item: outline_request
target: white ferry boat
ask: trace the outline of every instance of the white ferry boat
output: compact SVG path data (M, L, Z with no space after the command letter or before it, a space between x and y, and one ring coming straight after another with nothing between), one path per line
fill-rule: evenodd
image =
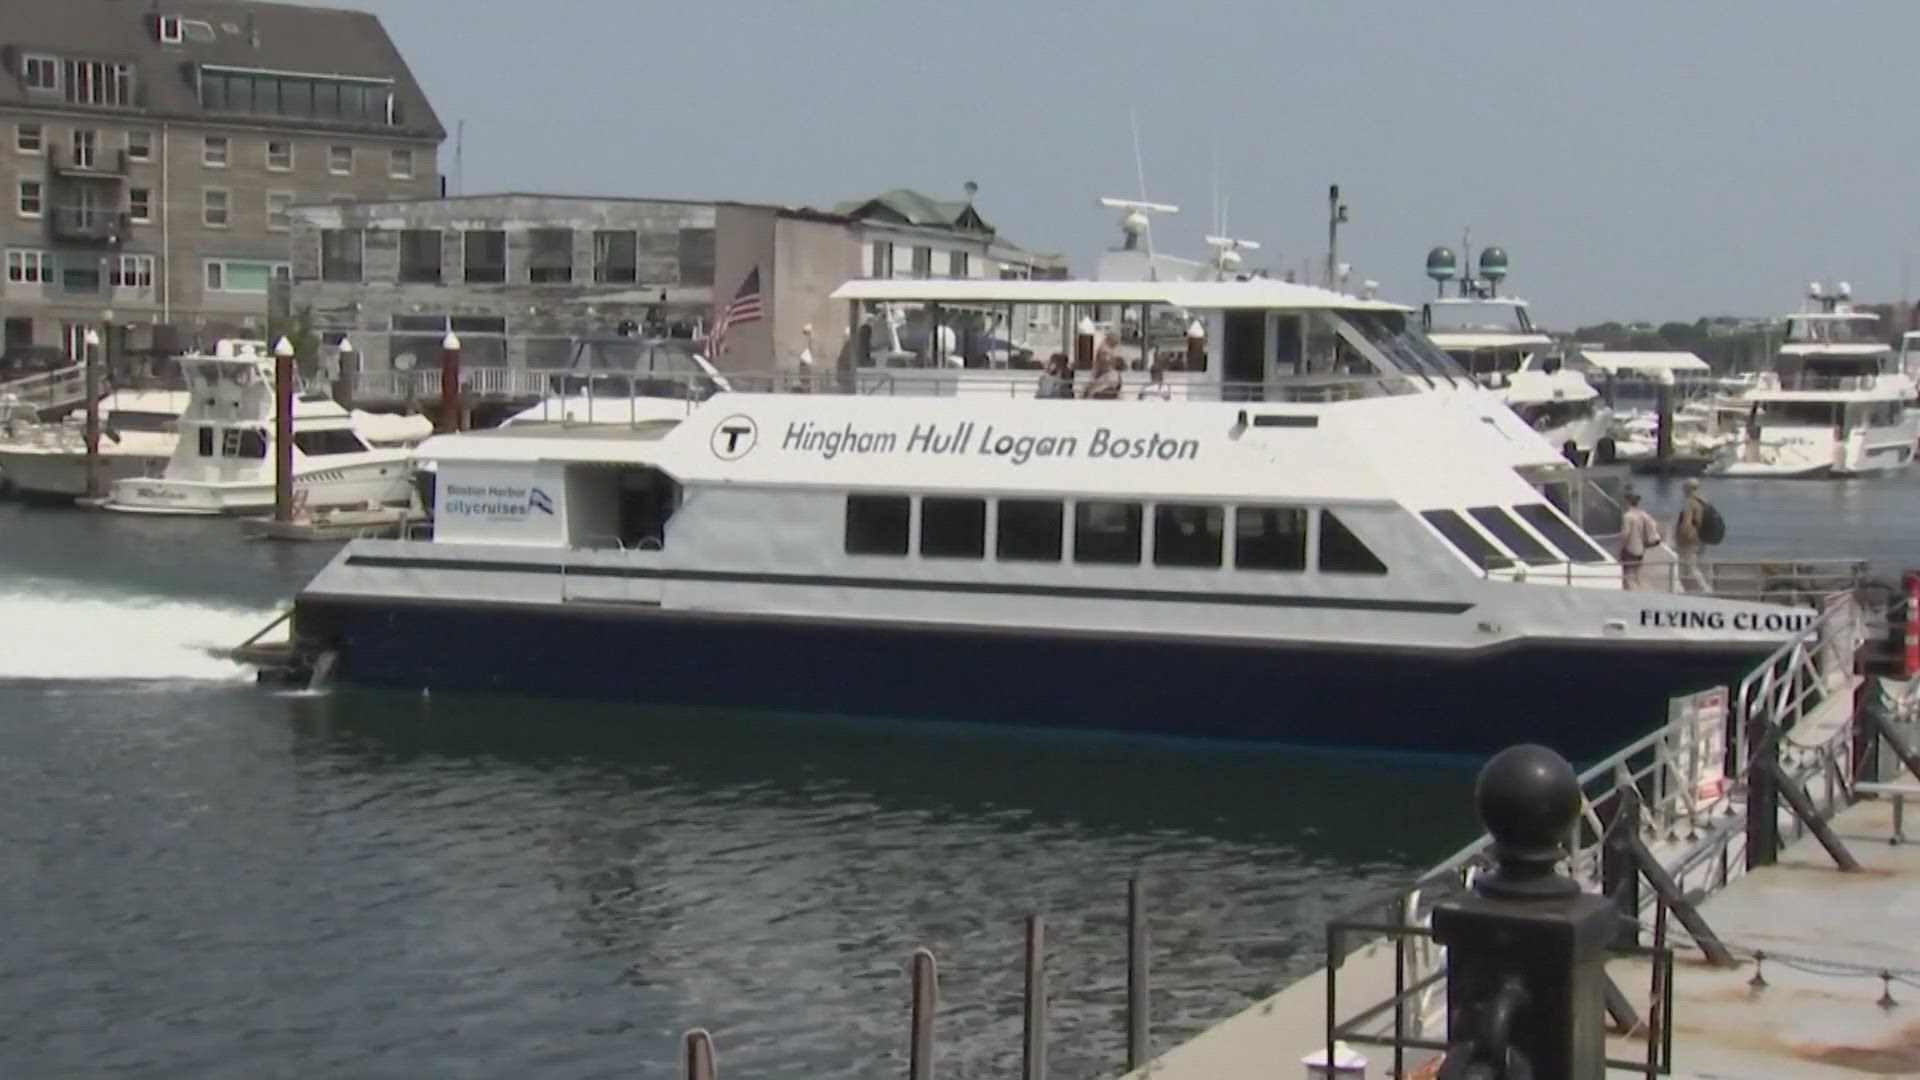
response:
M1507 256L1501 248L1489 247L1480 253L1478 280L1470 273L1459 277L1459 296L1444 296L1445 283L1458 273L1457 259L1451 249L1440 247L1429 252L1426 271L1444 293L1422 306L1422 326L1431 340L1484 385L1494 390L1533 428L1576 464L1608 464L1616 459L1611 412L1600 393L1583 373L1570 367L1556 341L1533 324L1528 303L1517 297L1497 295L1498 284L1507 274Z
M161 476L117 479L100 505L109 510L142 514L205 515L251 513L271 508L275 501L275 442L274 361L260 343L221 342L213 355L182 356L180 365L191 399L178 421L178 437ZM295 396L292 420L294 497L310 509L405 502L411 495L408 445L431 433L431 422L422 417L380 417L350 412L322 392L306 392Z
M0 417L0 483L22 497L41 500L72 500L88 494L86 429L82 413L73 413L58 421L40 421L29 415ZM121 479L160 475L172 453L176 439L175 428L189 398L183 390L119 389L107 393L99 402L100 430L95 467L100 490Z
M916 290L937 303L1169 304L1207 329L1222 349L1189 346L1195 367L1175 400L1064 401L1033 396L1037 373L1000 374L997 394L933 370L911 396L901 377L842 370L841 393L717 393L676 418L622 425L530 423L432 438L419 449L439 467L432 539L353 540L297 595L291 622L296 652L346 685L517 693L1360 747L1471 752L1536 739L1579 757L1611 748L1674 696L1734 679L1814 617L1802 606L1622 589L1620 566L1562 507L1576 470L1413 330L1410 310L1284 283L854 282L836 292L856 309ZM1245 387L1206 381L1240 369L1269 375Z
M1903 370L1892 346L1883 338L1877 314L1853 308L1846 282L1830 290L1815 282L1807 295L1816 308L1786 317L1785 342L1775 357L1774 370L1762 374L1757 384L1740 397L1723 402L1718 410L1722 428L1742 434L1732 454L1710 469L1729 476L1792 478L1865 475L1905 468L1916 451L1915 378Z

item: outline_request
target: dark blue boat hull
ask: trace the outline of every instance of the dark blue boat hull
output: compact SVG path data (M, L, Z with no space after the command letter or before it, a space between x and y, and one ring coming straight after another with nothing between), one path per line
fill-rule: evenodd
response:
M295 634L308 650L336 650L335 679L361 686L642 701L657 704L919 719L1378 750L1482 754L1522 741L1543 742L1577 761L1600 758L1662 724L1673 696L1735 683L1765 656L1764 650L1632 646L1626 643L1537 642L1461 654L1347 647L1197 643L1159 638L817 622L595 605L548 607L306 597L296 604Z

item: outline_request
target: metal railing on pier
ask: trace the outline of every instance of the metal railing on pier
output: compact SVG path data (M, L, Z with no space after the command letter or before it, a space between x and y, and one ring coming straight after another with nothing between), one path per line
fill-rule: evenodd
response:
M1905 599L1871 613L1853 591L1825 596L1813 625L1781 646L1738 684L1676 699L1670 722L1580 773L1581 813L1561 868L1586 890L1610 897L1635 931L1616 955L1649 955L1638 934L1652 930L1655 954L1670 950L1668 920L1681 924L1676 935L1714 964L1730 966L1738 961L1699 913L1697 900L1753 867L1772 864L1784 841L1813 832L1843 871L1858 867L1826 823L1852 799L1854 782L1879 771L1877 750L1884 741L1913 770L1918 763L1883 715L1856 707L1857 671L1873 638L1905 623ZM1448 1048L1436 1035L1446 1022L1446 954L1433 940L1434 907L1466 896L1475 878L1492 866L1492 840L1482 836L1404 887L1371 897L1328 924L1328 1040L1393 1048L1395 1075L1404 1075L1409 1053L1441 1053ZM1647 995L1655 1015L1639 1018L1620 989L1609 983L1607 1010L1619 1028L1648 1031L1646 1060L1608 1064L1656 1076L1671 1064L1670 957L1654 956ZM1349 1016L1336 1015L1337 974L1356 946L1382 938L1392 941L1393 996Z

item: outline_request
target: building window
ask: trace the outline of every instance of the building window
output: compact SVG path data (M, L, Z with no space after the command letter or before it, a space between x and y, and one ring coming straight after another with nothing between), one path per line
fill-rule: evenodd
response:
M38 218L42 215L44 208L44 189L42 181L28 180L18 181L17 210L22 217Z
M1298 508L1263 507L1242 507L1235 510L1234 566L1241 570L1304 571L1307 565L1308 510Z
M16 148L18 152L28 154L41 154L44 146L44 130L41 124L37 123L22 122L16 125Z
M1104 564L1137 564L1141 561L1142 539L1142 506L1137 503L1098 501L1084 501L1075 504L1075 537L1074 558L1076 562Z
M1318 569L1323 572L1381 575L1388 573L1385 564L1332 512L1323 510L1320 515Z
M77 169L92 169L96 165L99 140L97 132L89 129L76 129L71 133L72 165Z
M352 146L338 145L329 146L328 157L328 171L334 175L352 175L354 162L354 154Z
M920 555L930 557L979 559L985 555L986 513L986 500L975 498L929 497L922 498L920 532Z
M679 230L677 255L679 270L680 284L691 286L710 286L714 283L715 265L715 229L688 227Z
M1155 507L1154 522L1154 565L1173 567L1216 568L1221 567L1225 514L1220 506L1162 504Z
M138 223L147 223L151 222L152 208L151 188L129 188L128 197L128 211L131 221Z
M229 138L222 136L205 136L203 142L203 164L208 167L223 168L228 165L230 147Z
M397 179L411 179L414 175L414 159L413 152L408 149L395 149L390 152L390 166L389 177Z
M529 282L537 284L563 284L572 282L573 231L569 229L537 229L529 229Z
M363 254L364 240L362 231L357 229L326 229L321 231L321 280L331 282L360 282L363 278Z
M912 250L912 273L915 278L927 278L931 276L932 270L932 249L927 246L915 246Z
M849 495L846 500L845 552L850 555L906 555L908 551L911 513L910 500L907 496Z
M203 193L203 223L210 227L226 228L230 223L230 193L223 189L206 189Z
M60 84L59 74L60 70L58 61L51 57L37 56L28 56L23 58L23 76L26 88L30 91L58 91Z
M126 147L128 159L135 162L146 162L152 160L152 133L145 130L131 130L126 134Z
M50 279L49 253L43 251L29 250L8 250L6 254L6 274L8 282L18 284L46 284Z
M243 260L209 260L205 265L207 291L234 294L263 295L270 291L271 283L276 280L287 280L290 270L289 264L283 263Z
M114 288L144 290L151 289L154 283L155 259L153 255L119 255L111 268L111 283Z
M202 107L213 112L344 122L360 125L388 126L398 122L391 83L203 66L199 70L199 94Z
M440 283L442 279L442 233L438 230L410 230L401 231L399 280L404 283Z
M637 233L633 230L597 230L595 234L595 282L600 283L635 283L637 279Z
M72 295L97 296L102 292L103 282L104 259L89 255L67 255L61 259L59 281L61 291Z
M293 144L287 140L268 140L265 145L265 160L266 168L272 171L290 171L293 167Z
M178 16L163 16L157 19L157 31L159 41L163 43L180 43L183 39L181 20Z
M969 263L969 253L964 251L949 252L949 276L956 279L963 279L968 277L970 272Z
M271 191L265 194L265 203L267 227L270 231L288 231L290 227L290 209L294 201L293 192Z
M536 370L566 368L572 358L574 347L573 339L562 337L530 337L525 340L525 367Z
M872 243L871 256L871 277L878 279L891 279L894 272L894 244L886 241L876 241Z
M1002 560L1057 562L1062 558L1064 512L1061 502L1048 500L1003 499L997 504L996 557Z
M463 235L464 280L469 283L504 283L507 279L507 249L505 233L499 230L468 230Z

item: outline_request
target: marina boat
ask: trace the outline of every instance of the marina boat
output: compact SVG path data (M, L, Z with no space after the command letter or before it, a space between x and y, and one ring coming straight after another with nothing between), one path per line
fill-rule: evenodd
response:
M1784 343L1776 355L1773 371L1762 373L1756 385L1741 396L1719 403L1721 429L1739 432L1740 439L1731 455L1711 468L1728 476L1791 478L1864 475L1905 468L1916 454L1915 379L1905 371L1880 330L1878 315L1852 307L1849 286L1843 282L1831 290L1816 282L1808 288L1812 308L1787 317Z
M127 513L208 515L250 513L273 507L275 495L274 361L259 342L222 342L213 354L182 357L179 364L192 399L178 421L178 437L162 474L156 477L133 477L113 482L102 507ZM410 495L407 445L431 433L431 423L422 417L377 417L349 412L322 392L296 393L291 421L294 498L309 509L405 502Z
M1526 300L1496 294L1508 271L1507 254L1497 246L1484 249L1479 257L1477 278L1470 272L1460 276L1455 253L1444 247L1430 251L1426 270L1442 293L1422 307L1422 325L1430 340L1485 385L1497 392L1525 421L1571 460L1579 464L1607 464L1616 459L1616 445L1610 431L1611 413L1598 391L1583 373L1568 366L1565 355L1551 336L1534 327ZM1459 275L1459 296L1444 296L1446 282Z
M1054 303L1079 311L1122 303L1173 307L1206 330L1175 400L1059 401L1020 388L961 393L945 371L907 393L716 393L681 417L621 425L528 424L433 437L419 451L439 464L432 539L352 540L296 597L290 620L295 669L326 669L338 683L410 690L481 691L1387 749L1474 752L1534 739L1578 757L1610 750L1678 695L1735 679L1815 616L1805 603L1626 590L1608 549L1563 509L1579 471L1420 335L1410 309L1280 282L852 281L837 291L857 328L866 305L910 299L949 304ZM1220 378L1236 372L1263 376L1239 387Z
M38 421L29 409L23 415L0 418L0 485L27 499L71 500L88 494L88 474L86 428L82 414L72 412L60 421ZM100 429L95 468L100 491L120 479L159 476L174 451L175 429L188 400L185 391L124 389L110 392L99 403Z
M1903 332L1901 336L1898 369L1916 384L1916 395L1906 411L1907 418L1920 438L1920 331L1910 331Z

